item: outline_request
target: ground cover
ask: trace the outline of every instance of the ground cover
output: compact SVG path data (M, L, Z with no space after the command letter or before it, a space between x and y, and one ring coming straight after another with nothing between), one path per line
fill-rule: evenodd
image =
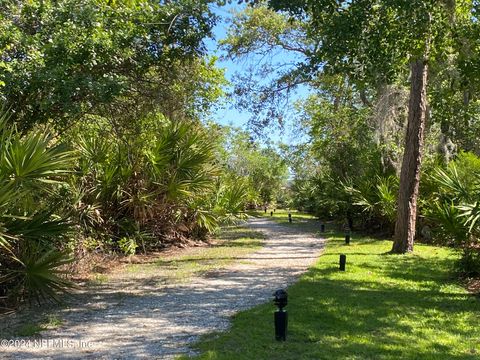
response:
M198 359L477 359L480 355L480 301L465 290L451 270L458 256L452 249L417 244L413 255L387 255L392 242L354 235L349 246L345 245L342 234L329 233L327 248L314 267L297 283L289 288L289 334L286 342L275 342L273 334L273 305L268 303L237 314L229 331L223 334L209 334L197 346L201 354ZM338 271L339 254L347 254L347 272ZM286 221L278 214L272 218L276 221Z

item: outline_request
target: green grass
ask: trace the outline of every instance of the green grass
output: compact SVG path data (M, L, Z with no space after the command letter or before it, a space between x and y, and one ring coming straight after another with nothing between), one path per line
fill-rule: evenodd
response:
M36 322L28 322L23 324L17 329L9 335L16 336L25 337L38 335L41 331L49 329L53 329L57 328L63 324L63 320L57 316L52 314L45 316L40 320Z
M98 285L102 284L107 283L109 279L107 275L106 274L98 273L93 273L92 276L92 280L91 278L90 283L94 285Z
M275 342L273 334L273 304L266 304L238 314L234 317L232 327L227 333L207 335L197 346L201 353L198 359L404 359L480 359L480 301L472 295L468 294L451 273L456 254L448 249L417 244L413 255L394 255L386 254L391 248L391 242L353 236L351 246L345 246L343 236L331 236L325 253L314 267L297 283L289 288L289 331L286 343ZM347 272L338 271L338 260L341 253L347 254Z
M277 208L272 217L270 214L273 209L267 209L267 213L264 212L264 210L251 210L247 212L250 216L259 217L267 217L272 219L278 221L282 220L288 223L288 214L291 213L294 221L296 220L315 219L314 215L302 212L296 210L278 209Z
M320 230L320 223L314 215L294 210L278 209L270 216L272 209L268 209L266 215L264 210L253 210L248 212L249 216L256 217L264 217L274 221L279 224L286 225L290 227L313 232L316 232ZM288 216L290 212L292 216L292 223L289 223Z
M245 257L261 248L264 238L262 234L246 228L242 226L231 226L223 228L216 238L214 245L192 249L185 255L181 254L158 259L149 264L138 264L130 265L126 270L130 272L154 272L162 276L162 282L179 282L186 281L193 276L199 275L217 269L221 268L236 260L242 261L242 258Z
M18 330L16 334L18 336L25 337L37 335L40 331L44 330L44 327L38 324L28 323L23 325L18 329Z

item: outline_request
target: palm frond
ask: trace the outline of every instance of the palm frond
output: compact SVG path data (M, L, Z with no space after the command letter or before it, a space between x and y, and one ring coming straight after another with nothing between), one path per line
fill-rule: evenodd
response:
M15 288L12 291L15 296L30 299L35 299L38 303L42 300L51 300L60 302L59 293L66 292L75 285L65 278L65 271L61 270L62 266L71 263L72 259L65 254L54 249L46 249L41 245L37 243L29 243L15 259L17 266L8 270L4 277L4 281L14 279L16 284Z
M478 232L480 228L480 202L477 201L469 204L465 204L458 206L459 211L462 211L460 215L464 218L464 222L468 229L469 233L472 233L474 231Z
M435 169L434 173L432 176L433 180L439 185L441 191L447 193L452 200L461 201L469 201L471 197L471 193L467 185L463 182L454 163L446 170L439 168Z

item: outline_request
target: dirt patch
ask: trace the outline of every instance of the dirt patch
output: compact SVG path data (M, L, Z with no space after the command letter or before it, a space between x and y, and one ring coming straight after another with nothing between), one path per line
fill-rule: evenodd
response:
M475 278L473 279L469 279L467 280L465 285L468 291L473 294L477 296L480 296L480 278Z

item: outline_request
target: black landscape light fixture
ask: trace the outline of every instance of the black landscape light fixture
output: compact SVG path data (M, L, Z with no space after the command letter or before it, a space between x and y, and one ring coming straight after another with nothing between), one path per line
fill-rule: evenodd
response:
M270 212L271 216L273 216L273 211Z
M275 311L274 315L275 335L275 339L278 341L286 341L286 337L288 321L288 316L287 311L283 309L287 305L288 299L288 295L285 289L280 289L275 291L273 295L274 297L274 303L279 309Z
M322 223L320 227L321 228L321 232L324 233L325 231L325 224Z
M345 271L346 265L346 256L345 254L341 254L340 257L339 263L339 267L340 271Z
M290 223L292 223L292 216L290 212L288 215L289 224Z
M345 231L345 244L349 245L350 243L351 231L349 227L347 227Z
M265 206L264 211L266 215L267 212L267 208Z

